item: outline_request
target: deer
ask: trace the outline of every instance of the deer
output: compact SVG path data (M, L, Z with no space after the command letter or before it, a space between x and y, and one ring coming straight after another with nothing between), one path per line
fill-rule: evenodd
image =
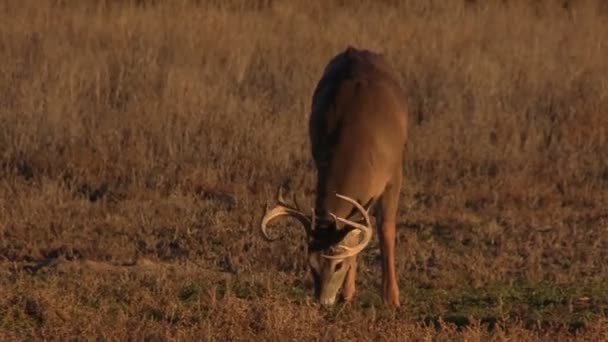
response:
M374 216L377 228L381 253L383 302L389 306L400 307L399 291L395 266L396 225L403 175L403 166L408 124L408 111L404 92L394 71L383 54L364 49L348 46L345 50L333 57L327 64L313 92L308 125L309 140L316 173L314 208L307 214L296 204L290 204L284 199L282 186L278 190L277 205L271 209L267 208L261 222L261 231L265 239L273 241L267 230L270 222L280 217L288 216L297 219L306 232L308 243L308 267L312 274L315 298L322 306L332 307L341 288L343 300L347 303L354 298L357 267L357 257L370 243L373 233L370 215Z

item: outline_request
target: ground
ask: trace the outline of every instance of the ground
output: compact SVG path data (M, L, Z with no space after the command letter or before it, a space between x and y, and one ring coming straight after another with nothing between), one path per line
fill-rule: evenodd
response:
M601 1L480 2L476 1L292 1L98 1L29 0L20 2L0 1L0 286L0 340L62 339L209 340L529 340L608 339L608 95L607 6ZM396 311L381 304L379 250L376 236L361 256L355 300L326 310L315 304L306 270L305 233L291 220L272 226L280 239L270 244L260 236L259 223L266 204L273 205L279 184L309 207L314 197L314 169L308 145L307 118L312 92L327 61L349 45L384 53L403 83L411 116L398 223L397 266L402 304Z

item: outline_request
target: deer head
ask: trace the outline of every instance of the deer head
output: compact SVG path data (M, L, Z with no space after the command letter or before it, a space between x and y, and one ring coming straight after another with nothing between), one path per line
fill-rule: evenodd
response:
M351 204L360 212L363 217L365 224L353 221L346 218L338 217L332 213L327 217L317 219L313 209L310 215L305 214L299 207L295 200L296 206L290 205L282 197L282 188L278 189L278 205L267 211L262 220L261 227L262 234L267 240L272 241L267 232L267 227L270 222L278 217L289 216L298 220L307 233L308 247L308 263L312 272L316 299L322 304L326 306L332 305L350 267L354 266L354 256L361 252L369 243L372 237L371 221L367 212L355 199L339 194L334 194L339 198Z

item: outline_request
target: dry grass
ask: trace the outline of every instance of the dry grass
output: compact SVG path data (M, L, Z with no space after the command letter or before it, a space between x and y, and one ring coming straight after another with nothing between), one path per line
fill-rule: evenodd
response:
M591 340L608 339L608 110L608 8L603 1L325 1L132 1L2 0L0 4L0 289L0 339L101 339L308 340L488 340L569 339L576 335ZM314 177L307 139L307 115L311 93L327 60L349 44L384 52L403 79L411 109L411 124L401 208L397 266L404 304L397 312L384 309L379 298L378 244L374 243L363 255L356 302L327 311L310 302L302 232L284 226L285 238L271 245L261 239L256 227L265 203L273 200L274 189L282 183L311 203Z

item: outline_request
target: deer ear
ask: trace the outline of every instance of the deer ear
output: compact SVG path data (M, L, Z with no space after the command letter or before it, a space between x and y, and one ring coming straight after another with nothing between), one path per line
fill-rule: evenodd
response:
M339 230L339 235L340 233L339 240L339 244L349 246L357 244L361 238L360 239L361 232L360 230L349 226L345 226L343 229Z
M357 245L361 242L362 234L361 230L349 227L345 227L343 230L338 231L339 237L338 241L330 248L336 253L340 253L345 248L349 248L353 247Z

